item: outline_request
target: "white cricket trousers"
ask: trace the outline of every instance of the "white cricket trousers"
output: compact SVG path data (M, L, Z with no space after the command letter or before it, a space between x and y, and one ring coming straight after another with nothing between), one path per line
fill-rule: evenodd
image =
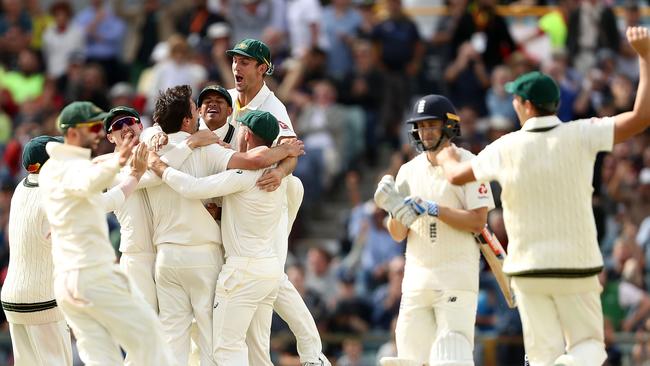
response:
M287 324L296 338L297 346L301 364L307 362L313 362L318 363L322 350L322 345L319 333L312 315L298 292L288 278L286 274L282 273L276 299L272 307ZM249 350L249 358L251 365L272 365L267 349L270 341L270 327L266 327L261 320L255 317L251 323L246 340Z
M204 245L188 245L160 244L157 248L155 279L157 290L159 309L159 315L166 341L169 345L178 365L187 365L190 351L190 330L192 319L196 320L198 331L198 344L200 355L200 365L215 365L212 355L212 310L217 279L223 263L223 258L220 246L214 244Z
M93 267L67 271L56 275L54 282L55 295L58 305L76 336L80 357L86 366L102 366L123 365L120 346L127 352L134 364L146 366L163 365L174 365L173 360L168 348L163 339L160 323L152 310L139 295L134 295L127 277L116 265L106 264Z
M550 366L560 356L566 353L574 357L581 365L596 366L601 365L606 359L604 339L604 324L600 296L602 289L596 275L583 278L538 278L512 277L511 281L517 301L523 328L525 349L531 366Z
M475 317L477 308L477 292L462 290L421 290L405 292L402 295L395 333L398 358L415 361L419 364L429 364L432 348L437 339L453 332L458 333L465 337L473 350Z
M158 304L155 281L155 263L156 253L128 253L122 253L120 260L120 267L140 293L144 299L152 308L158 314Z
M214 359L218 365L239 366L249 366L246 340L247 332L254 316L258 321L257 325L270 330L273 310L273 304L277 295L280 279L283 273L277 257L255 258L229 256L219 276L215 293L213 316L213 339ZM252 361L251 365L260 366L266 364L271 365L269 343L267 339L264 351L267 359L261 365Z
M70 331L64 319L60 321L41 324L17 324L9 323L9 327L11 335L14 360L14 366L72 366L72 352Z

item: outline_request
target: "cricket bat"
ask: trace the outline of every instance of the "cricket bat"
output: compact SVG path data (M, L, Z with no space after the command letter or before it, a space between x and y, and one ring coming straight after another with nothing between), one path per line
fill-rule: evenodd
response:
M496 279L500 289L507 303L510 308L516 308L516 303L515 298L510 286L510 277L504 273L502 269L503 263L507 255L501 244L493 233L491 233L485 226L480 233L475 234L475 238L486 261L489 265Z

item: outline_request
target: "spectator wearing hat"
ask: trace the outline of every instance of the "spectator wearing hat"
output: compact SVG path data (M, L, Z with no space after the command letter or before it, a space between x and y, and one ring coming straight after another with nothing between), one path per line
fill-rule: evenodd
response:
M9 220L9 245L11 253L7 276L3 284L1 296L3 309L7 317L11 334L15 365L49 365L72 366L72 353L70 333L63 315L56 302L53 287L53 262L51 252L52 247L50 226L41 202L41 191L39 185L39 175L41 167L50 158L44 147L49 141L64 142L62 137L40 136L29 141L25 146L22 156L22 164L29 174L17 186L12 198Z
M597 277L603 267L603 259L598 247L596 227L591 206L593 189L592 184L594 163L598 152L612 150L614 145L628 140L648 127L650 109L642 102L650 92L646 78L650 70L650 35L647 28L631 27L626 32L628 40L639 56L641 69L636 101L631 111L610 117L589 119L563 124L556 115L560 92L556 82L547 75L537 72L525 74L506 86L506 90L514 94L513 103L523 129L507 135L489 145L473 160L460 163L454 147L443 150L437 158L451 184L461 184L479 179L499 181L504 193L501 197L509 241L508 254L503 269L511 277L523 326L525 348L531 364L602 364L606 359L602 309L600 295L602 289Z
M103 120L106 115L104 111L89 102L74 102L63 108L58 119L58 126L63 133L64 143L50 142L45 146L50 158L41 169L39 180L42 192L42 203L51 226L55 300L76 336L82 362L89 364L122 364L122 356L119 345L125 350L135 365L173 365L170 349L164 343L160 322L153 311L136 292L132 292L125 274L115 267L115 253L109 241L105 213L106 202L102 197L102 191L109 186L122 166L126 164L133 147L132 139L127 139L112 158L96 164L90 161L91 149L96 147L105 134Z
M231 26L225 22L220 22L211 25L208 29L207 37L210 41L205 52L207 61L208 79L214 81L228 89L234 87L234 81L230 76L232 72L231 67L231 62L226 52L230 47L231 34L232 30Z
M125 76L121 59L123 42L126 32L126 23L115 14L108 0L92 0L87 7L82 10L75 16L74 23L84 30L86 35L85 52L88 62L94 62L100 64L108 77L108 83L111 85L119 81L123 81Z

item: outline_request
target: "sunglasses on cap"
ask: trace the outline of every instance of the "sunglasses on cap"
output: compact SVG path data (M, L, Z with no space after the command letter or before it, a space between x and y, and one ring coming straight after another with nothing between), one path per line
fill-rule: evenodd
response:
M128 126L132 126L141 122L136 118L132 116L125 116L118 119L110 125L109 130L108 128L108 133L121 130L125 125Z
M77 128L82 127L88 127L90 132L95 133L100 133L103 129L103 122L101 121L91 121L93 122L89 122L79 123L71 127L73 127Z

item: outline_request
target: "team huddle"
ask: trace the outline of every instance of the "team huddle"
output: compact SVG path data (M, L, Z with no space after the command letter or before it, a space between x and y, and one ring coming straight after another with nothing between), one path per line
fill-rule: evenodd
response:
M16 365L72 365L70 326L76 338L80 357L86 365L270 365L271 314L276 311L295 333L301 365L328 365L314 320L301 297L284 272L289 234L302 200L303 184L291 174L305 148L295 134L286 109L263 81L274 70L268 46L248 38L229 51L236 88L229 90L214 84L203 89L194 103L190 86L177 86L161 92L154 106L154 126L144 130L138 112L124 105L105 112L89 102L72 102L62 110L57 121L63 137L39 136L24 147L23 165L29 174L15 189L9 220L10 267L2 292L2 305L9 321ZM634 110L616 116L563 123L556 117L560 91L553 78L538 72L529 73L506 85L523 128L495 141L476 156L452 144L462 124L451 101L437 94L418 99L407 122L413 144L421 153L401 167L396 177L384 176L374 196L377 205L391 214L386 224L393 239L407 242L405 271L396 330L397 357L382 359L383 366L472 366L480 252L474 235L484 229L493 201L489 181L499 181L510 250L502 268L510 277L524 328L524 342L530 365L601 365L606 359L597 273L603 268L591 208L591 180L595 156L647 128L650 120L650 105L640 102L649 97L650 37L646 28L628 28L626 37L640 57L640 80ZM121 228L119 269L109 240L105 214L114 211ZM115 147L116 152L91 159L91 152L105 136Z
M69 326L75 334L80 357L86 365L270 365L270 323L274 309L288 324L295 335L302 365L328 365L314 319L283 271L288 249L288 236L302 199L302 183L291 175L298 157L305 152L301 141L296 139L286 109L264 83L264 76L272 71L269 48L260 41L247 39L228 52L233 58L233 72L237 87L231 91L215 85L206 87L198 96L198 109L189 86L177 86L161 92L154 109L155 126L144 131L138 113L125 105L105 112L89 102L72 102L62 110L57 121L63 137L38 136L25 146L22 162L29 174L15 191L10 223L11 269L2 291L2 303L10 323L16 365L72 365L72 356ZM115 267L115 254L109 241L105 214L113 211L121 224L120 268ZM92 151L104 137L116 145L114 153L90 159Z

